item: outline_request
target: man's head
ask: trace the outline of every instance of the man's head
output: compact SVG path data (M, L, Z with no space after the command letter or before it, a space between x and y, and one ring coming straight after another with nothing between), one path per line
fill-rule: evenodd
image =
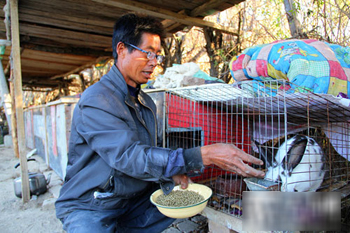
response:
M134 14L126 14L119 19L114 26L113 39L112 44L113 52L113 56L116 62L118 58L118 55L116 51L117 43L122 42L138 46L140 45L141 39L143 33L148 33L158 35L163 42L165 34L162 23L156 19L152 17L146 15ZM129 46L129 48L130 52L135 49Z
M156 53L158 56L161 51L161 43L164 38L164 32L162 24L159 21L152 17L133 14L127 14L120 18L115 25L113 37L113 54L115 61L115 63L128 85L136 87L136 86L147 82L157 64L157 56L153 57Z

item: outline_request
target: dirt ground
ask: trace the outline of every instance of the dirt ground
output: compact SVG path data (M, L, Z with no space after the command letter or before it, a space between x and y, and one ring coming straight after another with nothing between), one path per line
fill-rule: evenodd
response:
M58 196L62 183L62 179L52 170L48 167L40 156L34 154L31 158L35 158L36 161L28 161L28 172L42 172L47 179L51 172L51 176L47 192L38 196L33 196L29 202L24 204L21 198L16 197L14 190L14 179L20 176L20 166L16 170L14 167L20 160L14 156L13 149L0 145L0 182L1 186L0 193L0 233L65 233L60 222L56 217L54 203ZM179 219L172 224L169 228L163 231L163 233L186 232L208 232L206 218L201 216L194 216L196 217L185 219ZM26 154L30 154L29 150ZM182 228L186 228L183 232Z
M20 161L15 156L12 148L5 147L0 144L0 180L1 184L0 195L0 232L5 233L18 233L22 232L29 233L63 233L61 222L56 218L55 213L54 202L58 193L62 181L56 174L56 173L48 168L41 158L36 155L32 156L37 160L28 162L28 170L31 172L42 172L47 178L49 173L51 173L51 180L48 186L48 192L38 196L33 196L29 202L24 204L21 198L19 198L15 195L13 182L16 177L20 176L20 168L15 169L14 166Z

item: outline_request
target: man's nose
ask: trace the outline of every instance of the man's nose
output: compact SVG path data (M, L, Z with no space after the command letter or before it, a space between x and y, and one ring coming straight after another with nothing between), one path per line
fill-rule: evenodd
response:
M149 59L149 62L148 63L153 66L156 66L158 62L157 61L156 57L152 58L154 59Z

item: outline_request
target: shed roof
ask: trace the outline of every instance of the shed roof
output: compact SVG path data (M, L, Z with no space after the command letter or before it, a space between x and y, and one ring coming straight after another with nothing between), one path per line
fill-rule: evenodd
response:
M236 33L230 28L224 27L218 24L203 20L204 17L227 9L245 0L169 0L144 0L140 1L122 0L49 0L45 1L39 0L25 0L18 3L19 26L21 55L22 81L23 87L56 87L64 82L63 78L68 74L80 71L104 58L112 58L111 45L114 22L122 15L129 12L137 12L149 14L161 19L167 33L171 34L190 26L212 27L227 33ZM9 10L6 10L6 0L0 0L0 7L5 10L0 11L0 39L7 40L10 29L6 21L10 21ZM12 48L8 45L2 60L5 75L9 74L10 67L9 62L9 56Z

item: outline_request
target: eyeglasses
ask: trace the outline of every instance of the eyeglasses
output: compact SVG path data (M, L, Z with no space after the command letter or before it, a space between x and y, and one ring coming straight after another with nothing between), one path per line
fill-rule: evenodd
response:
M148 51L146 51L134 45L124 42L124 44L126 44L142 52L147 54L147 59L151 60L155 58L156 58L156 59L159 65L160 62L161 64L164 58L164 56L162 55L158 55L152 52Z

